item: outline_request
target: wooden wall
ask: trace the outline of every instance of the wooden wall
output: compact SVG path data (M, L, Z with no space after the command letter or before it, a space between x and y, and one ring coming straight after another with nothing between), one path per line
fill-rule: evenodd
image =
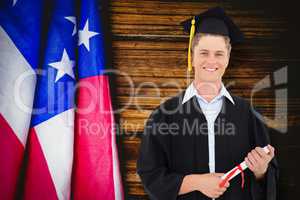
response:
M230 65L224 78L225 85L236 95L249 99L254 85L260 80L269 75L273 84L273 72L288 65L288 84L284 84L265 89L255 94L253 102L256 108L266 117L274 118L276 105L283 109L285 104L285 99L275 99L274 91L279 88L287 88L289 93L288 104L288 132L284 134L270 128L270 133L273 144L276 148L281 171L279 187L279 199L292 199L299 191L297 182L298 174L293 174L292 170L296 170L299 166L297 157L300 153L299 140L300 108L299 99L295 94L296 79L294 73L300 59L288 51L289 45L283 41L288 41L289 33L289 25L287 15L281 12L281 4L277 2L271 5L267 4L263 5L258 0L251 4L228 1L157 1L133 0L128 1L112 0L108 5L109 20L112 37L112 62L114 69L119 70L119 74L114 77L113 95L116 109L123 109L116 116L118 121L121 125L120 132L118 136L121 165L126 196L126 199L148 199L144 191L139 178L136 173L136 162L141 135L145 121L152 110L166 99L185 89L194 74L188 75L186 71L187 61L188 35L183 32L180 22L209 8L217 5L223 7L239 26L246 36L246 42L233 48ZM284 119L271 124L276 128L284 127Z

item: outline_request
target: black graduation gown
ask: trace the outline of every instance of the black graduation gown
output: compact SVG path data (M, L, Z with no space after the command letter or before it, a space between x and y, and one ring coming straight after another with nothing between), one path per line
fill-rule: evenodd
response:
M185 103L181 104L184 94L184 92L168 100L153 111L146 124L140 148L139 156L137 162L137 172L140 177L145 190L151 199L156 200L203 200L210 199L199 191L195 191L182 195L178 194L184 175L193 174L209 173L208 159L208 147L207 122L195 96ZM248 152L257 146L262 147L270 143L266 127L255 115L248 102L236 96L232 96L235 103L234 105L225 97L222 108L215 122L215 171L219 173L225 173L244 160ZM265 177L259 181L256 180L253 173L248 169L245 172L245 184L243 190L241 187L241 178L239 175L230 181L230 186L224 194L217 199L226 200L258 200L263 199L272 200L276 200L276 185L278 177L278 167L275 157L270 163Z

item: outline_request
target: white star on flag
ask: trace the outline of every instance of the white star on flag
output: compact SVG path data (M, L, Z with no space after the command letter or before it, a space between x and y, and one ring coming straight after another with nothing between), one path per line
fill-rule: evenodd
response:
M18 0L13 0L13 5L11 6L15 6L15 4L16 4Z
M66 49L64 49L62 57L60 61L58 62L50 63L49 65L58 70L56 76L55 82L56 82L62 77L66 74L75 79L74 72L73 73L73 68L75 64L75 63L72 59L71 61L66 51Z
M74 24L73 33L72 31L72 36L74 36L76 34L77 28L76 18L73 16L68 16L64 18L66 19Z
M89 48L89 39L94 36L99 34L99 33L87 30L89 29L89 27L88 18L84 26L83 30L79 30L78 34L79 36L78 46L81 46L79 45L83 44L89 52L90 49Z

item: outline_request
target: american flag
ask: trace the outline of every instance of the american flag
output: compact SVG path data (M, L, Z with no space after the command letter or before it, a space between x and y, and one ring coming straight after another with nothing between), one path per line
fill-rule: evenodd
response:
M31 0L10 0L1 3L0 20L0 122L0 163L4 163L0 168L0 199L15 199L18 184L25 187L20 189L23 199L92 199L123 200L123 194L115 136L114 119L111 101L108 77L105 73L106 65L103 28L98 8L100 2L93 0L83 0L79 2L74 0L50 1L51 7L45 7L43 1ZM41 23L48 23L46 34L45 45L41 44ZM25 167L25 175L23 180L19 178L22 163ZM48 21L43 18L45 10L50 16ZM79 4L79 13L75 6ZM27 158L24 163L24 151Z
M16 194L16 188L24 154L31 117L32 108L36 83L36 75L35 71L38 67L39 58L41 53L40 48L41 19L43 6L42 1L29 0L20 2L16 1L1 1L0 6L0 164L0 199L14 199Z
M114 119L112 113L112 109L108 77L105 73L106 63L104 48L104 41L103 28L101 25L101 19L97 11L97 3L93 0L83 0L80 6L80 17L78 25L78 43L79 47L78 56L78 72L79 84L77 104L78 108L76 113L75 136L75 143L73 177L73 191L74 199L102 199L111 200L115 199L120 200L123 198L123 194L119 169L117 151L115 138Z

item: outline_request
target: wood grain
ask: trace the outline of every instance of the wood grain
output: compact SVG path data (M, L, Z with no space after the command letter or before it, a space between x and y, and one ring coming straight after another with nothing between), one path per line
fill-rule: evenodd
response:
M222 6L238 25L245 34L246 40L244 44L233 47L230 63L223 80L225 84L233 94L243 97L250 101L253 88L259 81L266 77L273 77L275 71L286 66L291 59L288 53L281 53L281 48L277 43L287 31L286 19L277 13L266 13L264 9L255 7L247 8L237 5L231 2L207 1L196 2L182 1L159 1L118 0L110 1L108 9L110 17L110 24L112 35L112 63L115 70L113 74L115 85L113 96L118 110L116 115L121 128L119 137L120 143L119 149L122 172L124 178L123 182L127 199L148 199L136 171L136 161L142 133L148 116L160 103L184 90L193 78L193 73L188 74L186 70L188 41L188 34L184 33L180 22L211 7ZM274 90L287 88L287 84L281 84L255 93L252 103L266 117L273 119L276 107L282 108L282 113L286 106L290 115L286 116L289 130L294 131L293 127L300 125L300 98L294 98L279 98L275 98ZM294 168L289 162L289 152L296 156L300 154L300 148L293 143L297 137L297 133L281 134L275 131L271 131L271 138L277 148L281 169L284 175L280 178L281 197L289 196L288 193L296 191L295 186L297 180L288 172ZM283 120L273 123L273 129L285 127ZM300 58L293 58L293 62L300 64Z

